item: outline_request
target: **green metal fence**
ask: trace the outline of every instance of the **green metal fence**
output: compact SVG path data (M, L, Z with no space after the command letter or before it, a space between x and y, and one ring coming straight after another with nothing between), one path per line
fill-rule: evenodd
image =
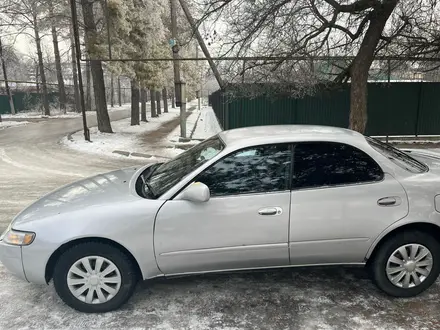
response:
M16 112L19 112L33 110L38 107L38 106L42 101L42 95L38 93L14 92L13 95L14 104ZM10 114L11 112L8 96L6 95L0 95L0 114ZM57 103L58 93L52 92L48 93L49 103L52 104Z
M231 97L229 92L217 91L210 96L210 102L220 123L224 129L264 125L291 124L310 124L348 127L350 98L349 84L337 89L328 90L324 89L312 96L306 96L302 98L260 96L255 98L245 97ZM369 83L368 90L368 119L366 134L375 136L396 135L440 135L440 83L420 82L398 82L394 83Z

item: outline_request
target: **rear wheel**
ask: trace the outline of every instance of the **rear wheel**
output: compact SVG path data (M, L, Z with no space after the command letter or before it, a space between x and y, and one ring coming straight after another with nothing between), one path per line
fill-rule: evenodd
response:
M117 309L129 299L133 292L137 282L138 277L135 268L131 259L118 249L111 245L107 244L91 242L92 243L82 243L71 248L61 255L55 267L53 279L55 288L58 294L65 303L71 307L79 311L89 313L99 313L111 311Z
M440 272L440 245L438 241L428 234L421 232L402 232L388 239L379 249L372 262L371 267L373 278L377 286L385 292L390 295L398 297L411 297L419 294L429 288L436 280Z

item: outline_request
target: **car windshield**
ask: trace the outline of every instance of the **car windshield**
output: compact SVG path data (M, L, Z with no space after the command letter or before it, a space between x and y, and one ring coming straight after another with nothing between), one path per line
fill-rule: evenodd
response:
M164 193L190 173L220 153L224 148L224 144L218 136L215 136L204 141L192 148L184 152L175 158L161 165L154 169L148 179L148 187L156 198Z
M395 148L390 145L373 138L367 137L366 138L369 144L376 150L399 166L413 173L422 173L428 171L428 167L424 164L413 158L406 153L399 150Z

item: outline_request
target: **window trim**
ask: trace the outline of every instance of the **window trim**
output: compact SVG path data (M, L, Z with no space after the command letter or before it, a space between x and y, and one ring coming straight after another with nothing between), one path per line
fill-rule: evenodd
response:
M385 172L378 162L372 157L367 153L361 149L351 144L346 143L342 142L328 141L304 141L300 142L293 143L292 155L291 186L290 186L292 192L296 191L309 190L328 189L346 187L360 186L380 183L385 180ZM307 187L293 188L293 178L295 167L294 169L295 159L295 151L297 146L301 144L306 144L308 143L318 143L335 144L339 145L348 146L357 150L363 153L375 163L381 171L381 176L380 180L364 181L365 182L349 183L339 184L311 187Z
M277 191L265 192L246 193L229 195L215 196L211 195L210 199L217 198L226 198L246 196L264 195L269 194L288 192L292 192L292 177L293 147L293 143L289 142L283 142L281 143L270 143L258 145L248 146L238 149L232 151L216 161L203 170L199 173L195 175L192 179L170 198L171 201L176 197L189 186L194 183L196 178L209 169L226 158L230 156L235 153L248 149L268 146L279 145L288 145L288 149L290 152L290 160L291 164L286 178L285 189Z

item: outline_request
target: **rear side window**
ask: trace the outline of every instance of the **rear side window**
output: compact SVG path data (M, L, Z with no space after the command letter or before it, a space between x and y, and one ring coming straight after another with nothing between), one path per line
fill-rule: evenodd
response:
M351 184L356 184L380 181L383 179L383 172L379 166L372 158L362 151L346 144L322 142L314 142L310 143L303 143L297 144L294 148L294 158L292 182L292 189L312 188Z
M428 167L424 164L418 161L407 154L395 148L390 145L369 137L366 137L367 142L377 151L397 165L405 169L410 172L415 173L423 173L428 171Z

